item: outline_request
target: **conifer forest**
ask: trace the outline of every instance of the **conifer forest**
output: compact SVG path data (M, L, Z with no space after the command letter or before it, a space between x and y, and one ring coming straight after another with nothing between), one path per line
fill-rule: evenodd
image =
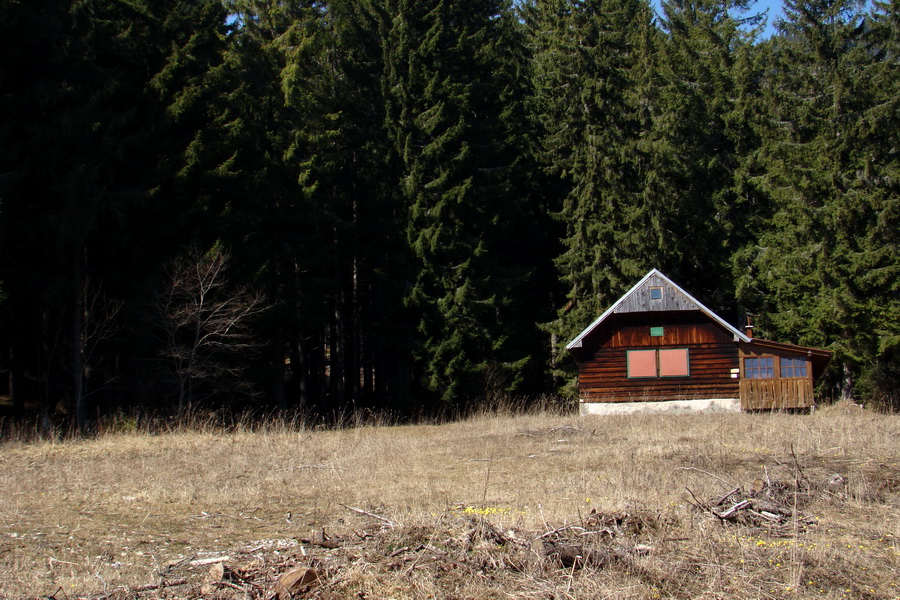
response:
M563 346L654 266L736 326L751 316L759 337L828 349L835 353L818 394L897 409L900 397L900 0L786 0L772 36L762 36L765 14L742 0L470 0L0 0L0 395L3 419L62 418L82 428L101 415L138 409L178 416L194 408L301 410L325 416L366 409L412 416L459 410L503 398L524 404L543 395L570 393L575 369Z

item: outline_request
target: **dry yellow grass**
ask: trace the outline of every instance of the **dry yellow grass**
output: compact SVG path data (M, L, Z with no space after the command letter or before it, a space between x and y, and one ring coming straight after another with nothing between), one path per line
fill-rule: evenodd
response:
M486 416L438 426L359 427L341 431L184 432L163 435L111 434L88 441L0 445L0 597L136 597L135 587L160 581L176 561L222 553L284 566L286 559L332 561L327 585L316 590L318 597L403 598L900 598L900 417L879 415L851 407L833 407L811 416L730 414L594 417L550 415ZM558 567L526 559L541 533L569 524L582 525L592 509L600 516L627 516L615 538L590 541L597 546L625 548L644 543L649 551L610 566ZM725 523L692 505L756 481L793 482L799 475L813 487L793 520L776 531L751 522ZM466 566L455 571L412 562L402 569L385 558L406 547L469 553L475 559L446 563ZM321 537L325 534L359 543L331 550L319 558L296 539ZM200 593L190 584L152 591L156 597L193 597ZM501 542L472 537L473 522L503 533ZM399 524L378 534L380 520L347 509L351 505ZM836 474L840 482L827 488L822 484Z

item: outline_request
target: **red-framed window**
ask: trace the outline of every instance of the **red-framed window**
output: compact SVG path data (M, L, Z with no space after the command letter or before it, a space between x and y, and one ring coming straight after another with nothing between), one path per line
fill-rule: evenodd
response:
M687 348L681 349L659 349L658 353L659 365L659 377L686 377L690 375L689 362L689 353Z
M651 350L637 350L627 351L627 376L630 378L653 378L657 377L657 349Z

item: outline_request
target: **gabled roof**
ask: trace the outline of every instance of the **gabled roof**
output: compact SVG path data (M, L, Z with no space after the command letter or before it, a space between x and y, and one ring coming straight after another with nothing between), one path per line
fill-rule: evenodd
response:
M680 310L699 310L712 320L734 335L736 341L750 342L752 339L717 315L656 269L651 271L584 330L565 347L570 350L582 347L583 340L597 327L612 314L621 313L646 312ZM649 288L659 286L670 293L657 303L649 301Z

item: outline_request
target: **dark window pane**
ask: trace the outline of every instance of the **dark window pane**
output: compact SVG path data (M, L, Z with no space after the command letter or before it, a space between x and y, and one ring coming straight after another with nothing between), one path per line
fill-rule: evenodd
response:
M751 379L768 378L774 378L774 358L770 357L763 357L761 358L745 358L744 363L745 378Z
M780 358L781 377L786 378L794 378L807 377L807 363L805 359L797 357Z

